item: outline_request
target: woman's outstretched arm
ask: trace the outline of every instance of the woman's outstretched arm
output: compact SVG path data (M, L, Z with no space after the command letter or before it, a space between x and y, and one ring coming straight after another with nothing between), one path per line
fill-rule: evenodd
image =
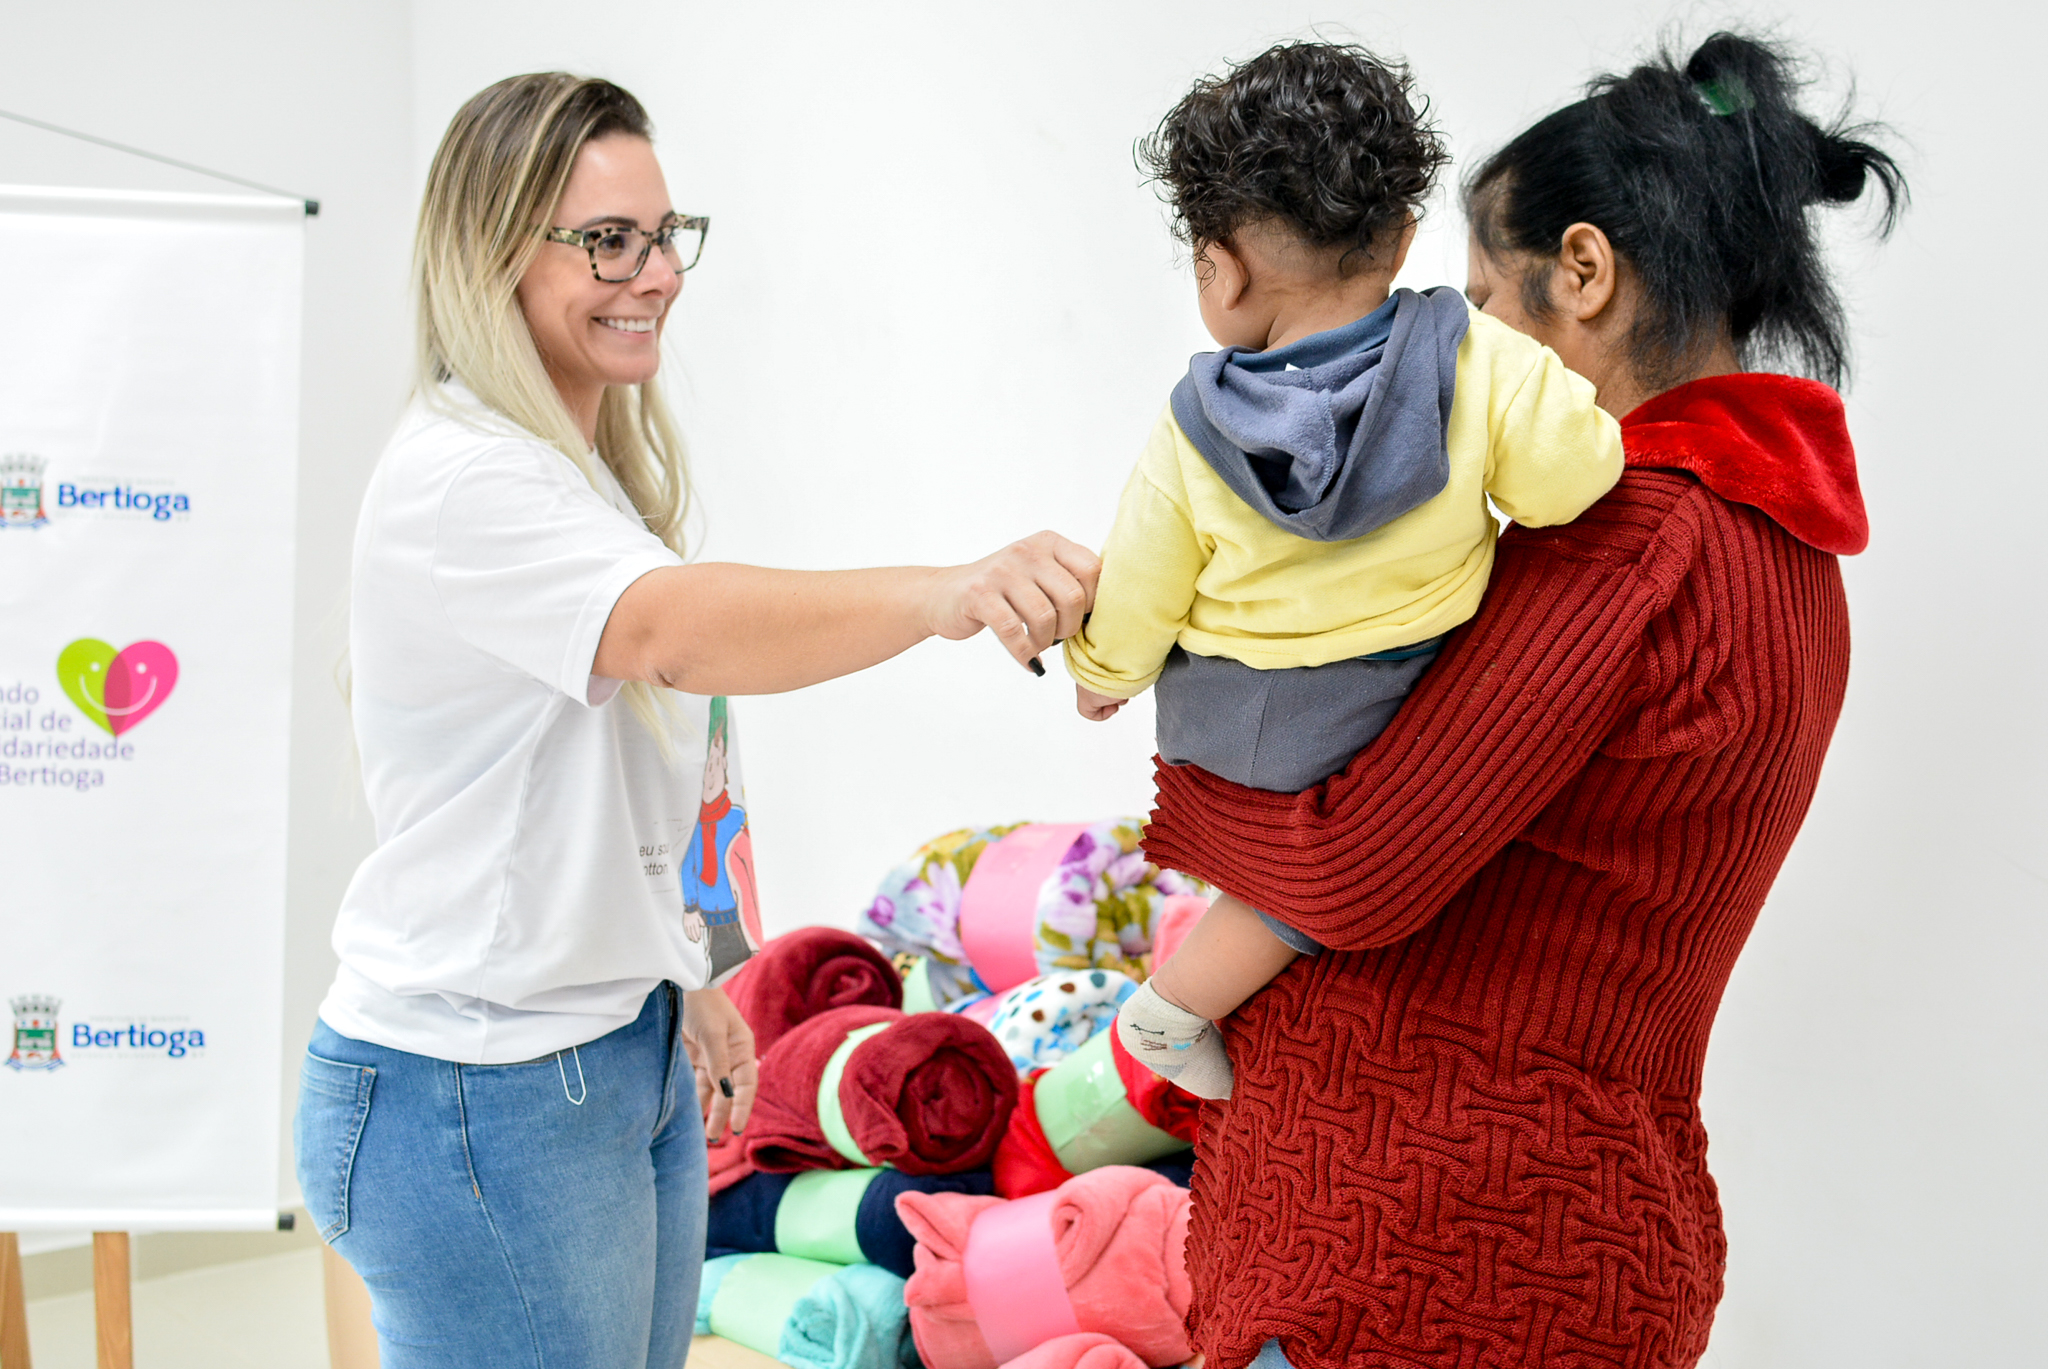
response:
M655 569L632 584L615 603L599 642L593 669L598 676L651 683L695 694L762 694L790 690L849 674L888 659L932 635L961 640L989 627L1020 665L1028 665L1057 642L1076 633L1093 602L1100 562L1092 551L1050 532L1037 533L971 565L808 572L714 563Z

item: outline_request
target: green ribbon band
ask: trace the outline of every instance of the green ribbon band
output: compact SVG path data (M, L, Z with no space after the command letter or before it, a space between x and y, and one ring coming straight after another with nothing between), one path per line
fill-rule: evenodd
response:
M903 982L903 1010L907 1013L937 1011L938 1007L930 982L931 963L929 957L918 957Z
M855 1048L869 1038L887 1029L892 1023L880 1022L850 1032L830 1057L820 1080L817 1098L817 1109L821 1130L827 1141L838 1154L860 1166L872 1166L873 1162L858 1147L845 1120L839 1094L839 1085L848 1061Z
M1129 1103L1110 1048L1110 1027L1092 1034L1080 1048L1039 1077L1034 1094L1039 1122L1061 1165L1074 1174L1111 1164L1138 1164L1186 1149L1188 1143L1148 1123Z
M783 1331L798 1303L823 1279L838 1271L839 1265L778 1254L759 1254L735 1264L726 1274L714 1296L710 1316L711 1333L773 1357L778 1353Z
M834 1171L817 1170L800 1173L787 1186L777 1208L774 1233L775 1247L783 1254L843 1264L863 1263L868 1259L857 1242L856 1219L862 1199L879 1170L866 1168Z

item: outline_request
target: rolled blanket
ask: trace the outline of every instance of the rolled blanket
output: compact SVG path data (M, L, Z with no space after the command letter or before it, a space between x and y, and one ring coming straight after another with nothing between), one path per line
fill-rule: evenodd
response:
M1011 825L955 831L929 844L888 876L861 919L859 931L890 949L922 956L935 1005L943 1008L972 993L1007 989L1039 974L1090 968L1110 969L1143 980L1155 922L1170 897L1208 895L1206 884L1149 863L1139 849L1141 819L1113 818L1084 823Z
M744 1138L729 1131L721 1140L710 1144L708 1150L708 1192L715 1195L741 1182L756 1172L746 1158Z
M906 1330L905 1280L864 1263L845 1266L775 1254L748 1254L709 1259L703 1267L695 1329L697 1334L716 1334L800 1369L899 1369L914 1363Z
M1194 1144L1198 1138L1203 1100L1177 1087L1137 1062L1124 1047L1114 1031L1101 1033L1132 1107L1152 1125Z
M889 960L861 937L835 927L806 927L768 941L726 986L727 994L755 1032L756 1053L764 1053L792 1027L830 1008L860 1005L902 1008L904 984Z
M962 888L958 938L980 981L997 992L1038 975L1062 970L1111 969L1139 980L1146 977L1155 921L1170 897L1206 893L1206 886L1150 864L1139 848L1141 821L1130 817L1086 823L1026 825L1008 833L983 852Z
M986 1024L1020 1072L1055 1065L1114 1022L1118 1007L1139 987L1131 978L1111 970L1089 969L1041 975L1003 993Z
M987 1168L1015 1106L1019 1079L1000 1047L983 1027L944 1013L905 1014L889 1008L860 1006L832 1009L788 1031L760 1061L758 1093L744 1139L747 1163L765 1172L891 1166L909 1174L953 1173Z
M1085 1332L1055 1338L1042 1343L1006 1364L1004 1369L1140 1369L1144 1362L1128 1348L1111 1336Z
M898 1199L899 1212L917 1240L916 1269L905 1290L916 1347L928 1369L994 1369L1056 1338L1087 1332L1111 1335L1151 1367L1180 1365L1192 1354L1184 1325L1191 1295L1184 1259L1190 1195L1155 1172L1114 1165L1075 1177L1052 1192L1013 1202L960 1195L905 1194Z
M1032 1073L1021 1085L1019 1102L993 1162L997 1191L1005 1198L1019 1198L1053 1189L1075 1175L1108 1165L1140 1165L1187 1149L1194 1139L1193 1110L1172 1101L1174 1096L1189 1097L1132 1061L1128 1067L1172 1091L1143 1085L1134 1104L1131 1083L1117 1058L1114 1032L1099 1033L1057 1066Z
M756 1174L710 1199L706 1256L770 1252L841 1263L870 1263L906 1278L912 1272L914 1241L897 1214L894 1200L901 1192L949 1192L984 1195L994 1193L993 1177L985 1170L952 1175L913 1176L886 1169L811 1171L798 1174Z
M984 850L1021 823L989 828L962 828L929 842L884 878L874 899L860 917L856 929L891 953L902 952L925 958L923 973L935 1007L943 1008L955 1000L985 990L976 984L958 935L961 891Z

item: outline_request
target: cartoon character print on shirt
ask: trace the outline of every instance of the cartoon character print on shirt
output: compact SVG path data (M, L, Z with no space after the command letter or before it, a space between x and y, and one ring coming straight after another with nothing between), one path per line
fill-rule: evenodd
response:
M711 983L720 982L759 950L762 939L757 886L743 791L734 772L731 721L726 697L717 695L710 702L709 728L700 809L679 869L686 935L706 944Z

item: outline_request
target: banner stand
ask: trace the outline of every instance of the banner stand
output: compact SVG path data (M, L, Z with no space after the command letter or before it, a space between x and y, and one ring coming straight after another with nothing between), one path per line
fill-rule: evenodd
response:
M133 1346L131 1290L132 1267L129 1234L123 1233L95 1232L93 1238L93 1275L98 1369L133 1369Z
M13 1233L0 1233L0 1369L31 1369L28 1340L22 1268L18 1236Z
M133 1369L131 1237L126 1233L97 1232L93 1234L93 1278L98 1369ZM16 1233L0 1233L0 1369L32 1369L19 1241Z

